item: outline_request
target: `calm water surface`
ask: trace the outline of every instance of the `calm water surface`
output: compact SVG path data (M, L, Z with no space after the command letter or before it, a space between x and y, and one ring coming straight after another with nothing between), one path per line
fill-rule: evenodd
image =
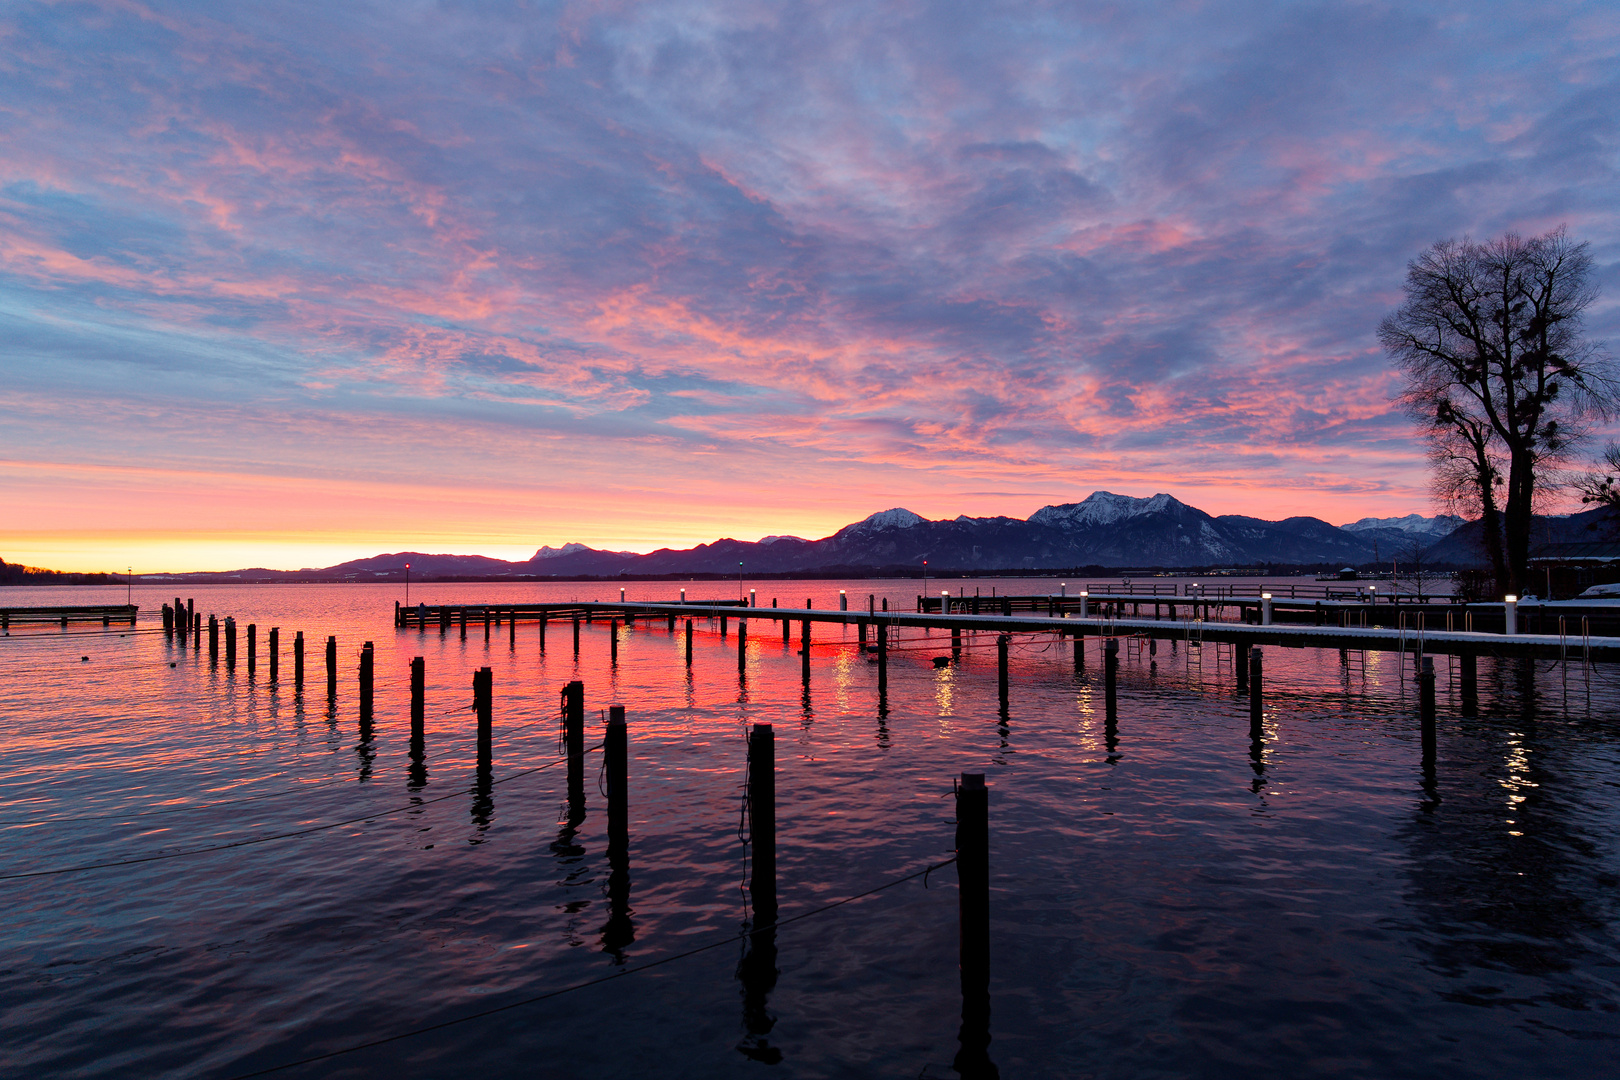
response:
M16 630L0 642L1 1061L8 1076L235 1076L407 1033L421 1032L274 1075L469 1077L950 1077L960 1020L955 873L950 868L780 928L771 953L748 956L736 936L748 919L739 819L747 724L770 721L778 733L780 891L784 918L908 875L951 855L954 776L983 770L991 786L993 1058L1005 1077L1612 1076L1620 1024L1617 682L1613 673L1481 661L1479 716L1467 717L1442 657L1439 769L1432 787L1421 776L1412 674L1391 656L1269 650L1266 749L1251 757L1246 699L1235 695L1229 661L1161 643L1157 656L1124 651L1117 726L1103 716L1096 640L1079 674L1068 646L1023 638L1014 643L1010 716L998 716L993 637L971 638L960 666L933 668L949 638L901 630L885 712L852 630L820 628L809 687L775 623L750 625L746 676L738 680L735 635L700 621L692 669L662 623L622 630L614 667L605 624L584 626L577 658L567 626L551 625L543 655L534 625L465 639L391 627L398 586L189 587L199 609L259 625L259 670L218 666L149 629ZM628 910L610 910L597 754L589 757L588 817L570 834L558 758L558 689L575 677L585 682L591 744L609 702L626 705L631 741L631 856ZM618 598L616 585L412 585L412 603ZM792 606L875 592L910 611L918 582L750 582ZM477 778L469 682L481 665L495 671L493 782ZM408 663L427 659L427 752L421 769L408 756ZM376 726L360 738L354 668L363 640L377 647ZM125 590L10 589L0 604L121 602ZM329 633L340 639L340 692L328 703L320 649ZM302 629L309 646L306 692L291 688L291 638ZM263 636L282 628L282 685L269 685ZM609 980L450 1026L434 1026L604 977ZM630 598L671 599L678 584L635 583ZM136 587L135 599L150 613L176 590ZM736 585L695 583L690 597L734 596ZM974 582L1017 592L1046 591L1047 584Z

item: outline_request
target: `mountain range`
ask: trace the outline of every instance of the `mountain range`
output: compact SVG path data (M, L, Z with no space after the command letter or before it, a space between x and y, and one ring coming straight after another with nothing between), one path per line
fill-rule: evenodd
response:
M402 552L379 555L324 568L293 571L257 569L205 574L163 575L186 580L373 580L400 577L409 562L412 578L556 578L589 577L824 573L865 574L919 571L926 559L930 572L1036 571L1069 569L1300 566L1337 567L1410 560L1419 552L1428 563L1478 564L1477 524L1450 516L1367 518L1339 527L1314 517L1292 517L1277 521L1237 515L1212 516L1163 493L1142 499L1098 490L1081 502L1046 506L1025 519L997 516L928 520L902 507L881 511L819 540L769 535L756 542L722 539L688 549L662 549L644 554L596 549L576 543L540 548L529 560L513 562L479 556ZM1544 520L1548 539L1594 538L1602 510Z

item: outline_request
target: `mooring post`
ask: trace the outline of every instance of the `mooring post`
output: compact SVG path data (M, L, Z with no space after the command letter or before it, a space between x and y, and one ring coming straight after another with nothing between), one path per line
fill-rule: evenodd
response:
M1233 648L1236 679L1236 688L1240 693L1248 688L1248 666L1247 662L1249 646L1247 641L1240 639L1234 642Z
M413 746L420 747L424 739L425 701L425 659L419 655L411 661L411 738Z
M748 623L746 619L740 619L738 627L738 669L739 675L744 674L746 669L746 647Z
M162 610L163 629L166 636L172 635L173 629L173 614L168 604L164 604ZM0 628L9 627L9 615L0 614Z
M538 649L541 654L545 654L546 645L547 614L542 611L539 616L538 621Z
M1008 710L1009 704L1008 660L1010 641L1010 634L1003 633L997 635L998 683L1000 708L1004 714Z
M337 640L335 636L328 636L325 654L328 698L335 698L337 691Z
M728 637L728 617L722 613L719 618L721 639L724 640Z
M608 800L607 817L607 833L609 850L622 853L628 849L627 771L628 765L627 734L624 705L610 705L603 747L606 795Z
M809 620L802 620L801 625L801 643L802 681L808 685L810 678L811 650L810 646L811 640L811 625Z
M194 603L194 598L188 598L186 602L186 625L188 630L194 634L200 632L199 625L195 614Z
M690 619L685 619L685 664L688 669L692 666L693 656L694 620Z
M1085 664L1085 637L1083 629L1077 629L1073 635L1073 667L1076 672L1083 671Z
M562 691L565 749L568 762L568 788L571 813L576 815L583 809L584 795L584 687L581 681L576 680L567 684Z
M1462 710L1465 715L1473 715L1477 712L1478 702L1477 655L1469 653L1459 655L1459 663L1461 684Z
M226 665L228 669L234 670L237 653L237 627L234 617L228 615L224 621Z
M1420 712L1422 756L1425 767L1433 768L1436 755L1436 677L1432 656L1424 656L1418 677Z
M373 712L373 702L374 650L372 642L366 641L363 646L359 660L359 713L362 726L369 726Z
M439 632L441 637L447 635L451 620L451 612L448 606L441 605L439 609Z
M770 723L755 723L748 740L748 779L747 788L752 862L750 889L756 925L774 924L777 914L776 819L774 731Z
M791 641L791 621L784 615L781 620L783 646L788 646Z
M961 773L957 797L956 863L959 881L959 957L963 1003L960 1047L953 1064L961 1077L985 1078L997 1075L988 1057L990 1005L989 990L989 950L988 791L983 773Z
M961 631L959 627L952 627L951 632L951 651L953 660L959 661L961 656L962 644Z
M209 643L209 657L211 662L217 662L219 657L219 627L216 615L210 614L208 621Z
M616 666L618 659L618 648L619 626L618 620L615 617L610 624L610 660L611 664Z
M1259 741L1263 739L1263 653L1260 647L1252 647L1249 653L1250 732L1252 741Z
M490 608L486 606L483 610L484 636L485 643L489 642L491 635L491 618L492 612Z
M466 641L467 621L467 611L464 605L458 609L459 623L459 634L462 641Z
M247 671L250 678L254 677L256 670L256 655L257 633L256 624L250 623L247 627Z
M1117 638L1108 638L1105 643L1105 705L1108 712L1112 713L1115 709L1117 680L1119 643Z
M509 649L515 652L516 644L517 613L514 607L509 613Z
M876 626L876 632L878 667L878 687L880 696L886 695L888 678L887 666L888 662L888 644L887 625L879 621Z
M294 675L295 691L301 692L304 681L305 656L303 632L300 630L295 633L294 648Z
M278 682L279 674L279 628L273 626L268 633L268 653L269 681L273 684Z
M483 666L474 676L475 706L477 717L477 756L481 764L487 767L492 759L492 735L493 683L492 668ZM581 713L581 725L584 717Z
M867 640L867 622L864 620L857 620L858 644L861 648L864 653Z

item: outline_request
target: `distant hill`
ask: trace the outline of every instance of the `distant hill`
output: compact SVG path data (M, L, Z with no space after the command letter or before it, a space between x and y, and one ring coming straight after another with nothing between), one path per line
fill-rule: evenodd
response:
M1365 519L1342 528L1309 516L1274 521L1238 515L1213 516L1163 493L1141 498L1097 491L1081 502L1044 506L1028 518L960 516L935 522L901 507L875 513L820 540L772 535L755 542L724 538L685 549L661 549L644 554L596 549L578 543L539 548L529 560L512 562L480 556L399 552L298 571L249 570L176 576L184 580L247 581L371 581L403 578L407 562L413 579L512 579L695 575L716 576L827 573L858 574L919 572L925 559L934 573L1129 568L1271 567L1367 565L1396 556L1416 542L1440 553L1429 560L1473 564L1477 559L1461 542L1449 544L1457 518Z
M123 582L123 578L105 573L86 573L58 571L9 563L0 558L0 586L84 584L107 584Z

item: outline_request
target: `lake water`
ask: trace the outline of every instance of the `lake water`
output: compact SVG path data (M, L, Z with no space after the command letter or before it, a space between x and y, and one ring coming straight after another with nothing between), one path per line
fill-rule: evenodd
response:
M623 630L614 667L605 623L583 626L577 659L567 626L553 623L542 655L535 626L466 637L392 628L398 586L182 587L199 609L259 625L261 658L252 679L150 629L16 629L0 642L0 1059L8 1076L232 1077L336 1053L272 1075L295 1077L951 1077L960 1020L954 867L785 925L750 955L739 820L748 724L769 721L777 729L779 876L783 920L948 860L954 845L952 779L984 771L990 786L992 1058L1006 1077L1589 1077L1614 1074L1620 1023L1620 708L1616 673L1481 661L1479 716L1467 717L1442 657L1437 779L1424 786L1411 669L1390 655L1268 650L1265 750L1251 757L1247 698L1236 695L1229 661L1161 643L1156 657L1123 649L1116 725L1105 721L1096 639L1079 674L1067 645L1020 637L1013 646L1010 715L998 716L994 638L970 638L961 665L934 668L949 638L899 630L885 713L853 629L818 628L809 687L776 624L751 623L746 676L738 680L735 633L699 622L692 668L662 622ZM611 911L597 753L588 758L588 816L575 834L564 823L566 776L558 755L558 690L582 679L592 746L610 702L629 711L631 836L629 910ZM617 585L412 585L412 603L617 599ZM793 606L874 592L911 611L920 582L748 582ZM480 666L494 669L493 782L477 780L470 683ZM426 761L415 769L408 748L408 662L426 657ZM371 740L359 738L355 662L363 640L376 643L376 718ZM0 604L122 602L121 589L0 589ZM327 634L340 639L340 692L329 708L321 656ZM291 638L300 629L309 644L306 692L291 688ZM282 630L282 684L268 684L264 635ZM149 615L178 590L137 585L133 596ZM673 599L678 583L633 583L630 598ZM1050 583L983 581L966 587L1044 593ZM693 583L690 598L735 596L735 583Z

